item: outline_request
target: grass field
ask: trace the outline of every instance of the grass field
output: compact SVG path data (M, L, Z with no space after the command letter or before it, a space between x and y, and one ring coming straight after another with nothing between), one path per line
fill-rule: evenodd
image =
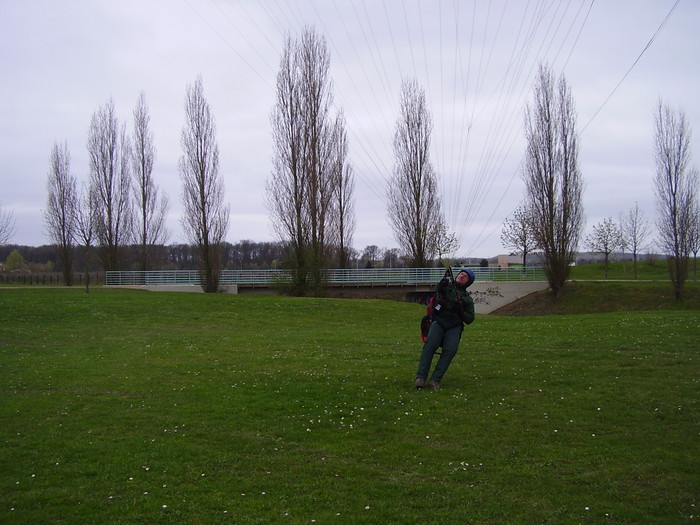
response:
M36 289L0 290L0 440L0 523L283 523L445 523L686 523L700 516L700 311L688 302L687 309L514 317L480 316L465 332L461 348L438 393L412 389L420 348L417 324L424 310L418 305L386 301L159 293L124 290Z
M637 280L646 280L669 281L668 262L664 259L654 259L650 261L641 256L637 262ZM586 280L599 280L605 278L605 270L603 262L595 264L587 264L572 267L571 279ZM634 280L634 264L631 260L624 262L610 262L608 270L608 280ZM696 266L696 262L691 258L689 265L689 281L693 281L695 275L694 270Z
M631 311L670 311L693 310L700 311L700 282L687 282L684 289L684 299L680 302L675 300L672 288L669 282L646 280L634 282L613 280L607 281L576 281L567 283L561 300L555 300L549 290L535 293L509 304L494 312L498 315L524 315L528 316L539 315L565 314L626 312Z

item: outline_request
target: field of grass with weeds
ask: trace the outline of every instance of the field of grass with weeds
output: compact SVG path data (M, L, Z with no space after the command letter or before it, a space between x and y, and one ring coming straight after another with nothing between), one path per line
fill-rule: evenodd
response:
M386 301L163 293L128 290L0 289L0 440L0 523L385 523L684 523L700 516L700 309L519 317L481 316L466 329L460 351L444 379L442 391L417 391L412 387L420 349L418 323L424 308L414 304Z
M582 314L641 311L684 311L691 310L700 311L700 282L687 282L684 289L684 299L676 302L671 284L667 282L651 280L633 281L604 280L602 281L573 281L566 284L561 300L555 299L549 290L533 293L509 304L492 313L499 315L516 315L535 316L559 314L577 315Z
M668 260L661 258L650 259L640 256L636 264L636 280L653 280L669 282ZM571 279L578 280L598 280L605 279L605 268L602 262L601 263L577 265L571 268ZM635 280L634 261L614 261L609 263L607 279L612 280ZM693 281L696 277L694 270L697 265L692 258L689 263L689 281Z

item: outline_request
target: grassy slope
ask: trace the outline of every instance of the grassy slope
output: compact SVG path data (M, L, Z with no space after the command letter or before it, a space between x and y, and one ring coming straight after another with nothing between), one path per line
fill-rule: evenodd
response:
M4 392L0 411L0 498L2 523L406 523L669 523L689 520L700 504L700 413L697 310L526 317L482 316L466 331L463 347L438 392L416 392L411 386L420 348L417 329L421 306L387 301L152 293L121 290L24 290L0 290L0 383Z
M554 300L549 292L537 292L497 310L494 314L511 316L565 314L600 313L608 312L700 309L700 285L698 281L690 280L686 283L684 300L680 303L675 301L669 280L665 261L655 261L653 265L643 261L638 263L638 279L634 280L632 263L612 263L608 272L608 278L604 280L604 269L602 264L580 266L572 268L571 281L566 285L563 297L558 301Z
M646 260L641 260L637 262L637 280L651 280L668 281L669 277L668 273L667 262L662 259L650 261ZM581 265L572 267L571 278L575 280L596 280L605 279L605 271L603 263L593 264ZM634 262L613 262L609 264L607 279L614 280L634 280Z

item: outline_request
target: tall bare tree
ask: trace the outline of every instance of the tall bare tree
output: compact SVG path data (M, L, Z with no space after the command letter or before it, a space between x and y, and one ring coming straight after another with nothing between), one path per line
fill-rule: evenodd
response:
M66 143L61 144L55 143L51 152L47 186L47 206L44 212L44 219L48 234L52 242L56 247L61 267L64 284L71 287L73 283L73 259L77 222L77 215L79 204L79 198L77 188L77 179L71 174L70 159L70 154Z
M426 102L424 91L415 80L406 80L402 82L400 101L400 115L397 121L393 143L395 161L393 173L388 186L388 214L395 238L403 252L409 256L413 265L417 267L425 267L439 250L441 233L447 231L438 190L437 177L430 160L430 146L433 123Z
M637 279L637 261L639 253L644 247L649 234L649 222L640 209L636 201L635 206L631 209L622 217L621 224L622 233L624 240L624 244L630 248L633 256L633 265L634 279Z
M335 130L336 136L334 142L337 148L334 166L334 172L336 179L334 186L336 193L335 201L336 209L335 225L337 232L338 260L340 268L348 268L352 249L352 242L356 224L354 210L354 177L352 168L347 162L347 136L343 114L341 112L336 119Z
M7 244L13 235L16 229L16 224L14 220L12 211L4 208L0 202L0 245Z
M337 140L345 140L344 132L337 129L345 124L343 119L334 119L331 114L332 100L331 83L329 75L330 56L325 39L315 33L313 29L305 28L298 40L287 38L281 59L277 80L277 101L271 115L274 145L273 172L267 183L267 205L278 235L290 247L290 261L292 268L293 293L304 294L310 290L321 293L325 283L325 270L329 264L334 237L339 231L334 221L338 216L338 190L339 174L345 174L344 146L338 146Z
M281 241L288 245L294 291L302 295L306 289L307 271L308 218L305 213L307 186L307 175L303 165L304 148L303 143L304 136L301 122L303 118L302 106L299 93L302 88L299 72L296 63L295 43L288 37L285 43L277 76L277 101L271 113L271 122L274 145L272 175L267 181L266 202L275 230Z
M182 198L184 209L182 220L183 227L191 243L197 246L198 250L202 291L209 293L219 292L220 274L222 266L221 250L229 225L229 206L224 204L224 187L223 178L219 172L219 150L217 145L215 120L209 105L204 96L202 78L198 77L194 84L187 86L185 105L186 120L181 139L183 154L179 162L179 170L183 185Z
M690 166L691 156L691 131L683 110L674 111L659 101L655 117L655 157L656 165L655 188L659 215L657 224L660 237L660 244L669 256L669 273L676 300L682 300L684 286L687 279L693 216L697 199L698 183L698 170Z
M528 208L524 206L519 206L514 212L512 218L506 218L501 235L501 239L502 243L505 248L522 254L523 258L523 266L526 266L527 259L527 255L537 247L532 224L532 215Z
M534 100L525 110L525 129L527 144L523 173L527 195L527 206L532 210L533 224L537 245L543 250L545 271L553 296L560 298L571 268L580 237L584 219L582 201L583 182L578 163L578 136L576 130L576 118L573 97L563 75L556 84L553 73L545 65L540 67L534 90Z
M85 291L89 294L90 280L90 261L92 253L92 249L96 234L96 230L99 219L97 200L95 193L94 188L90 186L83 187L79 199L79 203L76 216L76 240L83 248L83 253L85 284Z
M126 247L131 238L132 214L130 195L130 163L131 155L129 142L124 124L120 128L113 102L110 98L106 105L93 114L88 136L88 147L91 189L96 199L97 220L96 227L97 239L99 243L99 255L105 270L119 270L121 265L125 263Z
M608 275L610 255L624 246L624 242L622 232L619 226L614 222L612 218L608 217L601 222L593 226L592 233L586 237L586 244L592 252L604 255L604 276L607 280Z
M143 271L151 270L153 265L157 246L165 243L168 235L165 225L165 221L168 208L168 196L160 194L158 188L155 184L152 174L156 153L153 134L150 128L150 116L144 93L141 93L133 113L134 119L132 158L134 182L133 187L135 206L134 234L138 253L137 257L139 269Z
M330 263L332 252L333 224L337 177L335 169L336 149L334 142L336 135L334 131L331 113L332 96L329 72L330 56L325 39L311 31L304 31L299 42L303 88L301 92L305 116L304 129L307 142L307 153L305 163L308 176L308 208L310 232L310 246L312 287L315 293L322 293L326 283L326 271Z

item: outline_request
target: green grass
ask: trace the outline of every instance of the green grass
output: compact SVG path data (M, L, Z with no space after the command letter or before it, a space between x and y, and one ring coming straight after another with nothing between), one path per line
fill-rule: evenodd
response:
M684 291L684 299L680 302L675 300L671 285L667 282L651 281L614 281L575 281L566 283L561 300L556 300L548 290L531 294L500 309L495 313L499 315L524 315L581 314L639 311L700 310L700 282L687 282Z
M0 523L439 523L684 523L700 515L700 309L526 317L480 316L465 332L462 346L438 393L412 389L420 348L418 329L422 306L386 301L185 294L96 289L87 295L80 289L0 289L0 440Z
M655 259L650 261L643 256L640 256L636 264L637 268L637 280L648 280L669 281L668 262L664 259ZM605 279L605 271L604 264L602 263L580 265L572 267L570 278L576 280L596 280ZM609 264L607 280L635 280L634 268L634 264L631 260L624 262L612 262ZM694 261L691 258L689 268L689 281L693 280Z

